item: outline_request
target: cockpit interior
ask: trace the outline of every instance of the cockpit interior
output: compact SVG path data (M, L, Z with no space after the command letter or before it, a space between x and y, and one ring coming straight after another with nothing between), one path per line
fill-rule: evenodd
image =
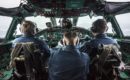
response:
M0 7L0 74L3 73L3 74L4 75L0 76L0 80L9 80L10 75L11 71L6 70L8 64L9 64L11 50L12 42L14 39L19 37L22 35L19 30L20 25L23 20L29 20L35 22L37 27L37 32L34 36L38 38L45 41L49 46L49 48L53 48L57 46L59 41L63 38L63 33L67 31L75 31L77 32L80 39L80 44L82 45L85 41L89 41L94 38L93 37L90 28L91 27L93 22L98 19L106 19L108 28L108 30L106 34L111 37L118 41L118 43L120 46L120 50L122 53L122 58L128 67L128 69L124 71L119 73L120 79L118 80L130 80L130 29L130 22L129 24L130 16L130 1L125 1L103 0L21 0L17 0L19 4L18 6L14 7L6 7L1 6L2 4L1 2ZM68 29L63 27L63 20L67 20L71 23L72 27Z

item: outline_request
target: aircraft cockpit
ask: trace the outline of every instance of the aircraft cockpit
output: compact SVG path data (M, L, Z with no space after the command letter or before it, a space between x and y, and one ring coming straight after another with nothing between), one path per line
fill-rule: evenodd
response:
M20 37L22 35L20 31L19 30L20 25L23 20L27 20L31 21L35 23L37 27L37 32L34 36L38 38L45 41L49 46L49 48L53 48L57 46L59 41L63 38L63 33L69 31L73 31L77 32L80 39L80 45L82 45L85 41L89 41L94 38L93 37L90 28L91 27L93 22L98 19L106 19L108 28L107 35L117 40L120 46L120 49L123 54L123 60L128 64L130 64L130 25L129 21L130 13L130 1L110 0L16 0L17 5L12 7L8 6L6 6L9 4L7 0L5 0L5 2L0 1L0 52L0 64L0 71L4 72L5 71L5 75L8 75L9 71L6 71L5 70L7 65L9 61L9 55L11 51L12 41L16 38ZM122 72L119 76L122 78L119 80L129 80L130 78L130 69L128 66L129 70L128 69L126 72ZM3 76L5 77L0 77L0 80L5 80L3 79L8 78L8 76ZM15 1L14 3L13 0L10 1L12 1L12 5L15 5ZM70 27L66 27L67 25L72 26ZM8 4L7 5L3 5L6 4Z
M50 1L42 0L21 0L20 4L18 7L12 8L0 8L1 12L0 14L4 16L10 16L14 17L13 21L12 25L13 24L12 28L8 30L9 34L8 32L5 39L9 40L12 38L14 38L20 35L19 28L20 25L19 25L22 20L30 20L35 22L36 23L39 30L38 30L39 32L35 35L43 39L50 38L46 36L48 35L46 34L51 33L56 36L53 36L52 38L56 37L57 34L53 34L53 32L61 31L62 33L62 29L63 31L66 29L63 29L62 28L62 23L61 22L63 18L69 18L70 22L71 21L73 28L73 30L77 30L78 31L81 38L85 38L85 36L92 36L89 29L90 28L93 21L99 18L106 18L108 21L108 25L110 25L110 27L108 33L112 33L112 36L117 36L122 37L123 34L115 30L117 29L112 28L112 25L117 23L111 20L114 20L112 16L113 16L116 14L126 13L129 11L129 7L128 10L126 7L130 4L126 2L125 2L120 6L115 6L120 4L120 2L118 3L114 3L103 1L98 1L94 0L90 1L89 0L75 1L60 1L55 0ZM48 22L50 22L52 25L52 30L48 28L46 24ZM57 39L59 40L58 37L61 38L61 36L57 36ZM117 12L119 11L116 9L121 9L121 11ZM111 6L112 5L115 7L111 8ZM45 36L40 36L42 34ZM49 35L47 36L51 36L53 35ZM126 8L125 9L125 10L122 9ZM113 14L115 14L114 15L110 15ZM59 33L58 33L59 35L61 34ZM87 33L88 35L85 34ZM112 22L114 23L111 23Z

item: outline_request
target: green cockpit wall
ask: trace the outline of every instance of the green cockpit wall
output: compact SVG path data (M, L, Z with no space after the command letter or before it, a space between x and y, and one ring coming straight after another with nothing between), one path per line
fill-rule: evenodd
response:
M0 15L6 16L10 16L13 17L12 24L11 22L10 28L9 28L5 38L6 40L10 40L14 39L13 35L16 29L16 26L24 19L29 16L38 16L38 15L42 16L49 17L53 26L57 26L56 22L56 18L72 18L73 26L76 26L77 22L79 18L80 17L84 16L89 15L90 17L91 18L96 15L97 16L103 16L107 21L112 23L112 26L116 33L116 35L114 36L121 38L124 36L121 30L119 25L116 20L115 15L120 14L126 13L130 12L130 2L107 2L103 0L69 0L35 0L21 0L21 4L18 7L14 8L4 8L0 7Z

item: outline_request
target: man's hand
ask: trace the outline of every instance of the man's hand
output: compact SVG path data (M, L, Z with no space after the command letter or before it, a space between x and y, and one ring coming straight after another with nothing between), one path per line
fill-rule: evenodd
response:
M121 62L119 67L118 68L119 70L123 71L127 68L125 68L125 63L123 62Z

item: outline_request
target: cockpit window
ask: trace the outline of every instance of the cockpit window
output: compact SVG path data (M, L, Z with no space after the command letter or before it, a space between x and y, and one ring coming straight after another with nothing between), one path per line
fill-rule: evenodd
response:
M38 16L36 17L26 17L26 20L29 20L35 22L37 24L37 28L42 29L43 29L47 28L46 24L47 22L51 22L50 19L51 18L47 18L43 16Z
M121 14L116 16L116 18L122 31L125 37L126 36L130 36L130 13L125 13L127 14Z
M20 3L21 0L0 0L0 7L9 8L18 7Z
M8 30L11 23L12 19L11 17L0 16L0 38L4 38L6 36L7 30Z
M77 27L81 27L86 29L90 29L90 27L91 27L93 22L98 19L102 19L104 17L100 16L94 17L94 15L91 19L89 16L85 16L83 17L79 17L77 24ZM109 24L107 24L109 28L107 32L108 33L113 33L113 31L112 26L110 22L107 23Z
M111 33L115 34L115 32L113 28L112 29L112 25L111 22L108 22L107 24L108 28L107 33Z
M93 22L98 19L102 18L104 18L100 16L98 17L94 17L90 18L89 16L82 16L84 17L79 17L77 24L77 27L81 27L87 29L89 29L92 25Z
M51 22L50 19L51 18L47 18L43 16L39 16L35 17L26 17L25 20L28 20L33 22L36 23L37 27L39 30L43 30L43 29L47 28L46 23L47 22ZM19 30L20 24L18 24L16 31L16 35L20 35L21 34Z
M61 23L63 18L56 18L56 22L57 26L61 26ZM69 19L72 23L72 18L66 18Z

